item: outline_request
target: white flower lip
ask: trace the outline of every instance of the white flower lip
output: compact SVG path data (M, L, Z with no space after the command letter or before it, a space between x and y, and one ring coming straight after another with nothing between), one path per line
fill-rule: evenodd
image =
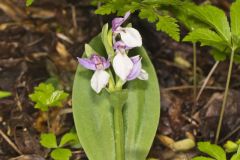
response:
M134 28L126 27L125 29L124 27L120 33L121 38L122 40L126 45L127 46L131 48L138 47L142 46L142 38L139 32L135 29Z
M108 83L110 76L110 75L104 70L110 67L110 61L105 59L104 57L99 56L95 54L94 54L89 58L91 59L83 58L78 58L79 63L84 67L87 69L93 70L95 71L91 79L91 86L93 90L97 93L101 93L100 92Z
M110 76L106 71L102 70L96 70L93 75L91 79L91 86L96 93L100 93L100 92L107 84L109 80Z
M133 67L133 63L129 57L128 57L126 53L121 53L117 51L116 55L113 60L113 67L116 74L117 75L121 78L122 81L126 81L127 78L131 71Z

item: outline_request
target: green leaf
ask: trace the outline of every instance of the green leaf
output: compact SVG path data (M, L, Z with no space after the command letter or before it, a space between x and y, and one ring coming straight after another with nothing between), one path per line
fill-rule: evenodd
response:
M198 148L201 152L205 153L214 158L217 160L226 160L226 154L224 150L219 146L214 144L212 144L209 142L199 142L198 144Z
M232 152L236 152L238 148L238 144L237 144L230 140L228 140L224 145L224 147L226 151L226 152L231 153Z
M33 5L31 4L35 1L33 0L26 0L26 6L28 6Z
M231 28L232 34L237 36L240 37L240 0L235 1L237 2L232 3L230 14L231 16Z
M110 102L108 93L104 90L99 94L95 93L90 86L90 80L94 72L84 69L83 67L79 66L75 76L73 91L73 112L75 125L79 139L87 155L90 160L102 160L103 156L105 160L111 160L115 159L115 148L113 124L113 107ZM125 148L126 152L125 157L126 160L145 160L153 141L159 120L160 104L160 96L158 82L153 66L146 52L143 48L137 48L130 51L128 56L133 56L139 53L142 57L143 67L149 74L149 80L147 81L136 80L128 82L126 88L128 91L128 98L123 110L125 129ZM99 36L94 38L90 44L96 51L106 57L107 56L100 38Z
M195 157L191 160L215 160L215 159L201 156L197 157Z
M123 15L128 11L130 11L132 13L141 8L141 6L140 2L132 2L129 4L126 3L123 7L124 8L118 7L119 11L118 9L118 15L124 16Z
M203 28L198 28L200 29L196 29L189 33L183 40L183 41L194 42L192 43L199 42L200 42L202 46L211 46L216 48L222 50L227 47L227 44L225 42L218 34L213 31L209 29Z
M156 26L157 30L158 30L162 31L166 33L172 38L177 41L179 41L180 38L179 27L177 23L177 20L175 18L168 16L159 16L159 20L156 24Z
M194 17L192 15L190 11L191 10L196 7L196 4L188 2L184 2L182 5L178 6L174 6L173 8L174 8L172 12L173 12L177 19L186 27L191 31L192 31L198 28L209 28L209 25L205 24L207 23L204 23L198 19L197 19Z
M237 153L232 156L231 159L232 160L239 160L240 158L240 146L239 144L237 151Z
M222 52L216 49L212 49L210 53L214 58L216 61L223 61L227 58L227 54L224 52Z
M59 147L57 145L56 137L55 134L51 133L47 133L45 134L41 134L40 140L40 144L45 147L48 148L55 148Z
M58 148L56 149L55 149L50 153L52 154L50 154L53 159L56 160L69 160L72 155L71 150L70 149Z
M12 93L7 91L0 91L0 99L8 97L12 95Z
M37 108L43 111L47 111L49 107L59 107L62 105L62 101L66 100L66 99L68 96L68 94L63 91L59 90L55 90L55 89L52 84L42 83L38 86L34 88L34 93L29 95L30 99L34 102L36 103L35 106L35 108Z
M157 4L164 5L180 5L181 3L181 1L179 0L144 0L143 3Z
M231 34L229 24L226 16L224 12L216 7L209 5L206 5L202 6L198 6L191 9L191 14L195 17L208 24L213 27L224 40L230 45L231 45Z
M89 44L85 44L85 52L87 57L91 57L91 55L95 53L96 54L97 53Z
M62 136L59 146L60 147L62 147L68 144L72 146L79 144L81 143L79 141L76 133L73 133L69 132L71 133L66 133L66 134Z
M149 22L155 22L158 18L157 14L156 14L152 8L147 9L145 8L140 10L139 17L142 19L148 19Z
M96 10L95 13L97 14L104 15L114 13L116 12L116 9L114 3L108 3L104 5L103 5Z
M232 35L232 37L233 49L235 49L235 51L238 51L240 47L240 36L238 36Z
M108 30L108 24L105 24L102 29L101 36L101 38L107 53L110 57L114 57L115 54L113 49L112 42L112 38L111 40L112 35L112 31L110 30Z

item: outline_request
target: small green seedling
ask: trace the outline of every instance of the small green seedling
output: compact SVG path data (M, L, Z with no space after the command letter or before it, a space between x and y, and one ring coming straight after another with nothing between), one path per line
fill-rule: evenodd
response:
M235 142L231 141L230 140L225 143L223 147L224 147L226 152L229 153L236 153L232 156L232 160L239 160L240 158L240 139Z
M235 142L229 141L224 145L225 151L221 146L214 144L209 143L211 142L199 142L198 145L198 149L202 152L208 155L208 157L202 156L195 157L191 160L227 160L227 155L226 153L234 153L231 157L230 160L239 160L240 158L240 152L239 141ZM234 152L237 152L235 153Z
M0 91L0 99L2 99L8 97L12 95L11 92L5 91Z
M199 142L198 145L198 149L202 152L213 158L210 158L201 156L193 158L193 160L226 160L226 154L222 147L218 146L219 145L212 144L209 142Z
M68 96L68 94L61 90L56 90L53 86L52 84L42 83L38 86L34 88L34 93L30 94L29 96L32 101L36 103L34 107L42 111L48 111L50 107L60 107L62 106L62 102L66 100Z
M239 144L236 144L239 142L235 142L229 141L224 145L224 147L226 151L220 146L215 144L211 144L210 142L199 142L198 145L198 149L202 152L208 155L208 157L204 156L201 156L195 157L191 160L227 160L227 154L225 153L230 153L229 151L231 151L231 153L235 152L237 152L231 156L230 160L238 160L240 159Z
M43 147L47 148L52 150L50 154L51 158L52 158L55 160L69 160L72 155L72 154L71 150L67 148L62 148L68 146L69 146L72 148L81 148L81 146L76 133L72 132L69 132L62 136L60 142L58 146L57 141L57 139L55 135L56 134L50 133L41 134L41 138L40 142Z

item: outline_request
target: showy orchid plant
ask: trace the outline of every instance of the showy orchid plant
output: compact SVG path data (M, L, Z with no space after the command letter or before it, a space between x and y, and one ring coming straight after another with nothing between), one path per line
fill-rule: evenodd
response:
M80 65L76 73L73 90L73 111L76 129L81 143L87 155L90 160L145 160L152 143L157 128L160 110L159 87L155 71L148 57L146 52L142 46L142 37L137 29L130 27L123 27L124 22L129 18L131 12L127 12L124 17L119 17L112 20L112 28L108 30L108 24L104 25L101 35L94 38L90 43L85 45L85 53L78 61Z

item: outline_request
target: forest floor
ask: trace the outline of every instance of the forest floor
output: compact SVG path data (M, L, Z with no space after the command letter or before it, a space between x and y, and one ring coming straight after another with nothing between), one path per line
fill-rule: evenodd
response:
M84 44L100 32L103 24L111 21L113 16L104 17L94 14L95 8L91 6L87 0L82 0L78 2L74 1L59 0L55 1L47 0L39 0L32 7L26 8L24 0L0 0L0 90L11 91L13 96L0 100L0 160L7 160L12 158L15 160L41 160L49 150L43 149L39 143L39 134L46 131L46 117L38 110L34 109L34 104L30 100L28 95L33 92L34 86L51 78L57 80L59 84L66 92L71 93L74 74L77 66L77 62L76 57L83 54ZM149 157L164 160L181 160L188 159L197 154L196 148L185 152L174 152L163 144L161 137L163 135L170 137L176 141L185 139L187 135L191 134L195 139L195 141L210 141L214 139L216 129L227 75L228 65L228 61L219 63L197 103L195 109L193 101L192 45L180 42L175 42L162 33L156 31L152 24L140 19L133 15L131 19L133 26L139 30L143 38L143 43L148 52L156 70L161 88L161 116L158 129ZM240 133L239 129L240 119L238 115L240 114L240 65L235 65L233 69L230 93L226 110L223 121L223 127L220 138L220 143L224 143L226 139L236 140ZM69 111L71 108L71 97L63 108L52 111L50 115L52 130L58 136L63 134L71 129L74 125L72 115ZM209 53L209 49L198 46L197 53L198 57L197 62L198 83L199 89L215 62ZM88 159L83 151L75 151L72 159ZM220 3L216 4L228 11L228 2Z

